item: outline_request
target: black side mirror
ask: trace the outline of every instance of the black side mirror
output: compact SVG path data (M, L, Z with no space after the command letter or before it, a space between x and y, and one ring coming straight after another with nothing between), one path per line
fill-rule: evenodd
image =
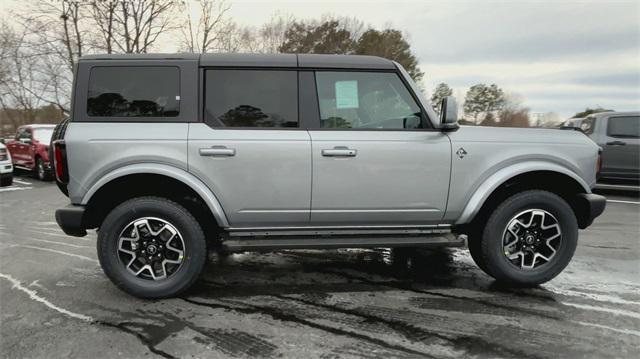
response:
M440 128L444 131L454 131L459 128L458 121L458 109L457 102L453 96L448 96L442 99L440 110Z
M403 118L403 128L406 129L414 129L421 128L422 123L421 122L421 116L412 115L407 117Z

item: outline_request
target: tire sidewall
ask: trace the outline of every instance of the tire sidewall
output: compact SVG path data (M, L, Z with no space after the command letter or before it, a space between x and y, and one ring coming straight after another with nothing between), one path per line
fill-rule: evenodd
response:
M44 164L42 159L39 156L36 161L35 172L36 170L36 176L39 180L44 181L46 178L46 172L44 168Z
M551 192L541 191L528 191L515 195L508 199L494 211L488 221L483 234L482 252L487 268L487 272L498 280L525 285L536 285L548 281L557 275L566 267L573 256L577 245L578 231L577 221L572 209L563 199ZM559 223L562 237L556 254L551 261L531 270L522 270L509 261L503 252L503 235L507 225L517 214L529 209L542 209L554 216Z
M98 257L105 274L119 287L128 293L142 298L158 298L170 296L177 294L188 288L201 273L205 263L207 250L204 235L199 225L186 209L168 200L142 198L128 201L117 207L106 217L100 229L98 237ZM154 217L162 219L170 223L179 231L183 238L185 248L183 262L180 268L168 278L156 281L136 277L126 269L125 265L119 258L117 249L119 236L125 227L133 221L143 217Z

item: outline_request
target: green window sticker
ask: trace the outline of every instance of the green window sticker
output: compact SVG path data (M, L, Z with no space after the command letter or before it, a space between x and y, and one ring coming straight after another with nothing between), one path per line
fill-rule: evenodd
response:
M348 81L336 81L335 84L336 108L339 109L353 109L359 107L358 92L358 84L356 80L352 80Z

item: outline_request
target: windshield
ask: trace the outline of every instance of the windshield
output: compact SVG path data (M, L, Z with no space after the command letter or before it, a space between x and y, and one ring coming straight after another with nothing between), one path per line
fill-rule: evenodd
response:
M48 145L51 142L51 138L53 133L53 128L37 128L33 130L33 138L37 141Z

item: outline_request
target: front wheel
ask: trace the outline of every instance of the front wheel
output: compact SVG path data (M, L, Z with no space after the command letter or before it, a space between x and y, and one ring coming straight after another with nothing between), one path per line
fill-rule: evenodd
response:
M520 285L533 286L549 281L558 275L569 263L576 249L578 236L578 226L574 212L567 202L557 195L544 190L531 190L516 194L508 198L493 211L484 228L478 245L469 248L474 252L473 257L481 269L499 281Z
M200 225L196 220L184 207L167 199L155 197L140 197L124 202L109 213L100 227L98 238L98 257L104 272L120 289L134 296L144 298L159 298L175 296L191 287L199 277L206 263L207 253L206 240Z
M47 181L51 180L51 175L50 171L45 168L44 162L41 157L37 157L36 160L36 165L34 169L34 173L35 177L41 181Z

